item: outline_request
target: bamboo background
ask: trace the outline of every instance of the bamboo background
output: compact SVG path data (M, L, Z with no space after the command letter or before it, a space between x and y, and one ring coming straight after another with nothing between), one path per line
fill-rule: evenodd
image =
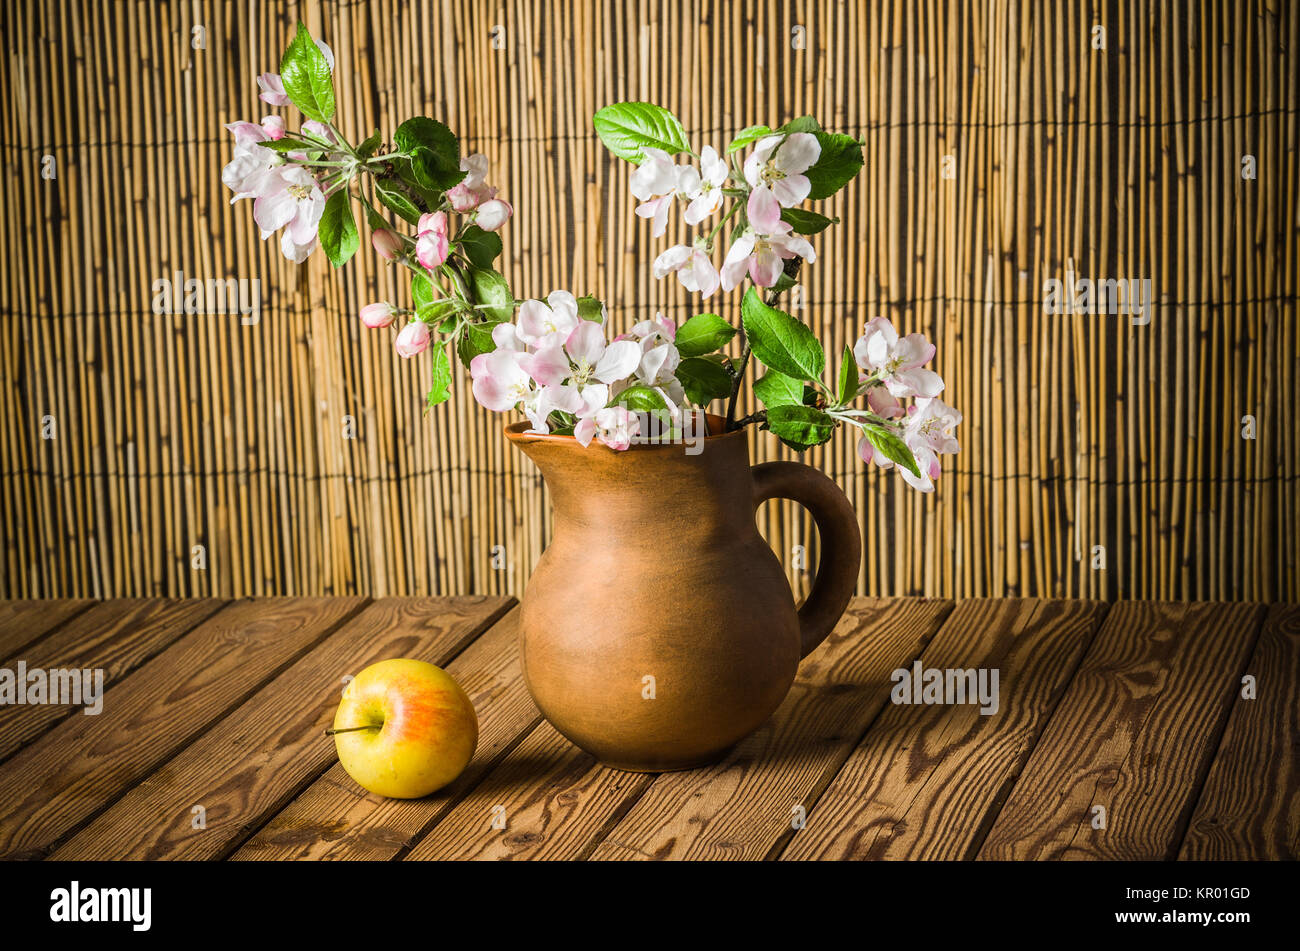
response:
M175 3L45 0L5 5L2 115L4 177L0 465L4 468L0 597L519 592L548 537L548 502L536 470L499 435L503 419L478 408L459 369L452 401L422 416L429 362L396 358L387 333L363 330L355 315L362 303L405 294L367 247L338 274L319 253L298 269L258 239L248 202L231 207L219 177L232 145L223 123L263 116L253 77L276 66L299 18L334 48L340 126L354 142L416 113L439 117L493 162L490 179L515 206L501 265L518 297L566 288L603 297L619 329L660 309L679 321L704 308L738 319L739 292L699 308L673 280L653 281L649 262L680 233L656 241L633 210L625 165L609 158L590 129L590 114L611 101L648 98L676 111L695 145L722 145L741 127L808 114L865 140L866 169L822 210L844 222L813 240L820 260L804 270L803 316L835 355L877 314L934 338L963 447L932 497L911 492L894 473L865 472L848 433L806 457L843 485L862 518L866 551L860 591L885 594L1291 599L1300 598L1300 442L1297 438L1297 106L1300 11L1290 4L836 2L431 2ZM1122 316L1044 315L1041 287L1071 262L1081 278L1151 278L1157 308L1145 327ZM152 314L152 281L173 275L261 280L262 319ZM808 577L791 548L816 542L800 509L771 502L759 522L803 590ZM753 434L754 460L792 456L766 434ZM1257 420L1257 439L1241 437L1245 415ZM1255 156L1257 178L1242 177L1244 155Z

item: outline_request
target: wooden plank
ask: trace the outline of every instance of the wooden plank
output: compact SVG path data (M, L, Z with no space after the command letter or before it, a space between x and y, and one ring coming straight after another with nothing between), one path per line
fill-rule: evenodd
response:
M571 860L584 858L607 831L654 780L654 775L608 770L561 735L548 722L542 721L477 788L462 800L406 857L411 860Z
M54 859L207 859L223 857L337 759L333 741L324 735L338 706L343 678L387 657L411 657L444 664L509 609L512 600L500 597L386 599L375 602L283 672L53 853ZM196 829L192 809L197 805L204 809L204 827Z
M980 859L1092 859L1161 860L1175 855L1263 619L1264 608L1251 604L1120 602L1112 608L978 854ZM1105 808L1105 828L1092 828L1101 819L1094 806Z
M523 681L518 652L518 610L516 606L445 667L470 696L479 718L479 740L474 758L456 782L432 796L416 800L389 799L367 792L356 784L337 762L266 824L231 856L231 860L340 859L384 860L392 858L431 827L541 720Z
M71 669L102 670L104 690L217 611L225 603L217 599L186 600L164 599L117 599L103 602L76 616L53 634L30 647L22 656L28 669ZM84 708L45 704L28 704L8 710L0 721L0 760L4 759L61 720L80 712Z
M792 692L767 724L739 744L722 762L708 769L662 774L592 853L596 859L628 858L635 854L658 859L763 859L790 827L795 807L812 805L832 779L889 698L891 671L916 659L953 608L952 601L906 599L876 600L856 599L831 636L802 664Z
M91 607L95 602L88 599L39 599L0 601L0 658L14 657L27 646L76 615Z
M803 829L786 833L791 842L780 855L785 859L961 859L971 856L1037 740L1107 611L1101 602L1009 600L962 601L921 654L922 668L998 670L997 709L985 716L972 696L971 704L890 704L873 724L828 789L809 810Z
M40 857L202 733L209 726L361 608L364 598L278 598L233 602L105 692L103 713L97 716L76 716L65 720L11 758L0 772L0 858Z
M1256 649L1246 671L1255 678L1256 699L1244 699L1238 686L1233 710L1179 854L1181 860L1275 860L1300 858L1300 710L1300 605L1276 605L1266 618Z

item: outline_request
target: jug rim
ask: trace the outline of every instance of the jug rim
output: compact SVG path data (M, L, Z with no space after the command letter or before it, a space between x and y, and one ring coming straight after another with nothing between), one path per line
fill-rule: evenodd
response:
M526 419L502 426L505 436L514 443L538 442L576 445L585 451L592 450L611 452L617 452L595 440L588 446L583 448L572 434L536 433L529 430L530 422ZM705 413L709 431L708 435L699 434L694 438L713 443L744 436L744 429L724 431L725 419L717 414ZM620 454L624 452L660 450L681 450L681 441L657 443L634 443L625 450L617 450Z

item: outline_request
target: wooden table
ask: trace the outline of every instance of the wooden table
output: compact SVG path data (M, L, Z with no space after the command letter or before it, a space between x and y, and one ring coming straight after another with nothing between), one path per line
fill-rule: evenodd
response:
M332 598L0 602L0 667L104 668L106 690L98 717L67 706L0 706L0 857L199 859L472 859L1295 858L1300 852L1300 606L1017 600L856 600L830 639L805 662L788 699L772 719L717 767L656 776L608 771L558 735L539 715L521 680L516 641L519 608L509 598ZM323 730L331 721L345 677L381 658L420 657L448 668L472 697L480 718L479 752L456 784L422 801L396 801L365 794L343 771ZM895 705L889 675L919 658L926 667L999 669L1000 710L986 717L971 705ZM1242 698L1245 676L1254 677L1256 699Z

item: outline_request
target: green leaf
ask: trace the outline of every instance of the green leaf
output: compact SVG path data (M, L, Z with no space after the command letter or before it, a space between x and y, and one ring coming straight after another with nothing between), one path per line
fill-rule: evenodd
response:
M266 148L278 153L283 153L291 151L320 152L321 148L315 144L288 136L284 136L277 140L270 140L258 143L260 147Z
M781 213L781 219L790 224L795 232L806 235L813 235L819 233L832 224L840 222L838 218L830 218L811 211L795 208L784 208Z
M458 139L447 126L428 117L419 116L407 120L400 125L394 135L394 144L399 151L410 156L411 169L417 181L425 188L445 191L451 188L465 177L466 173L459 168L460 153Z
M364 159L371 157L382 142L382 136L379 130L375 130L370 137L363 141L361 145L357 148L357 152L360 157Z
M348 261L359 247L359 235L352 211L350 195L346 187L341 187L327 200L319 225L318 232L322 246L332 264L338 268Z
M755 125L743 129L728 145L726 152L730 155L767 136L774 133L767 125Z
M629 387L610 399L606 406L623 406L632 412L652 412L658 410L669 410L662 394L650 387L642 385L635 385Z
M805 115L792 120L781 127L778 131L785 134L798 133L816 133L820 132L822 128L817 119L810 115Z
M479 309L479 313L495 322L507 321L513 318L514 310L514 298L506 280L501 274L489 268L472 267L469 274L470 284L477 303L486 306Z
M800 380L814 381L820 378L824 370L825 358L822 347L808 327L790 315L763 302L752 286L746 293L742 303L742 319L752 353L767 367Z
M862 148L858 141L846 135L817 132L816 136L821 146L821 154L817 162L805 172L811 184L809 198L814 200L827 198L832 195L855 177L863 166Z
M642 102L621 102L602 108L593 117L593 125L602 142L615 155L637 165L644 159L644 147L660 148L671 155L690 150L681 122L669 111L652 103Z
M422 210L435 208L442 203L442 192L423 183L428 180L425 175L417 176L413 170L408 156L398 153L404 160L396 162L391 168L404 188L402 190L414 204Z
M798 405L782 405L767 409L767 424L769 429L783 440L786 444L799 451L829 441L834 431L837 422L826 413L813 407Z
M603 323L605 318L605 311L603 302L592 295L585 295L577 298L578 316L582 319L599 323Z
M456 304L452 301L444 298L419 305L416 311L418 319L438 328L439 332L447 332L455 326Z
M281 60L280 73L285 91L296 107L310 118L325 123L332 121L335 111L335 103L331 74L327 61L305 27L300 22L295 38L290 44Z
M726 345L737 332L736 328L716 314L704 313L690 318L678 329L675 340L675 345L683 358L699 356L715 351Z
M429 306L435 300L433 283L430 277L424 272L412 272L411 285L412 298L416 309Z
M839 405L846 405L857 395L859 383L858 368L851 348L846 346L842 359L839 377L838 396Z
M803 385L800 381L774 370L770 370L755 381L753 388L756 397L768 408L785 405L800 405L803 401Z
M417 206L406 196L399 191L387 189L377 181L375 183L377 195L382 203L391 210L410 223L414 224L418 223L421 213Z
M497 325L498 321L491 321L483 323L468 323L463 326L456 343L458 356L463 365L468 369L470 363L475 356L485 353L493 352L496 348L495 342L492 338L492 329Z
M731 394L733 383L731 376L721 364L705 357L698 357L683 358L676 371L676 377L681 383L687 399L693 404L699 406L706 406L713 400L727 397Z
M440 404L449 398L452 379L450 361L445 345L438 345L434 351L432 377L432 386L426 396L426 411Z
M501 238L495 233L486 231L476 225L470 225L465 230L458 242L461 249L473 265L480 268L491 269L495 260L502 252L503 246Z
M885 427L875 424L868 423L863 428L864 433L873 447L892 461L902 466L919 477L920 473L912 452L895 432Z

